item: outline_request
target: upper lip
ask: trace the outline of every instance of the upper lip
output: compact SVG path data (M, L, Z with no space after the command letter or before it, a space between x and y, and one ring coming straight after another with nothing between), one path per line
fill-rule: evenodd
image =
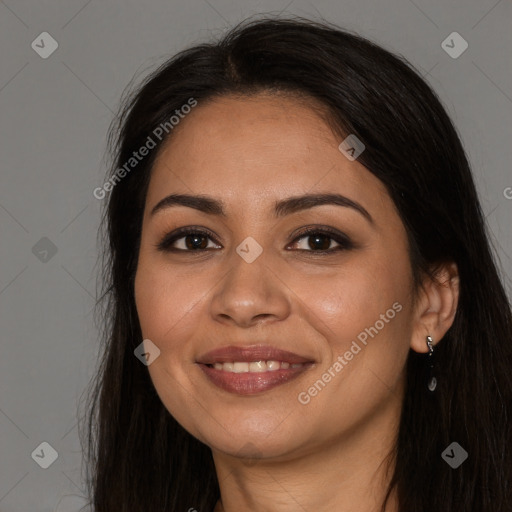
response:
M201 355L197 360L198 363L205 364L209 364L229 362L241 362L264 361L272 360L277 361L288 362L292 364L297 363L308 363L314 361L295 353L283 350L267 345L252 345L243 347L237 346L227 346L218 348Z

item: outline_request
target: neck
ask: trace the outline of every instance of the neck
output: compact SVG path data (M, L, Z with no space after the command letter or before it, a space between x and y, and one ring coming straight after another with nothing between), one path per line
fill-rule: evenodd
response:
M241 510L283 512L295 512L299 510L314 510L318 512L337 511L380 512L394 468L394 461L386 456L394 452L399 413L399 409L393 414L383 414L366 425L354 427L351 433L345 433L337 439L330 439L324 443L313 446L306 452L297 450L291 455L249 461L213 451L214 459L222 497L214 512L233 512ZM398 512L397 492L392 492L386 507L386 512Z

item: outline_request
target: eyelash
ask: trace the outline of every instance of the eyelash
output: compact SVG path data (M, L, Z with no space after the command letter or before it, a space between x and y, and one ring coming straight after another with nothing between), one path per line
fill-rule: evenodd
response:
M303 238L307 238L313 235L325 235L339 244L337 247L325 250L311 250L299 249L299 251L322 255L328 255L339 251L351 249L355 247L351 240L344 234L326 227L309 227L298 233L292 243L296 242ZM197 249L193 250L185 249L178 249L170 246L171 244L187 235L194 234L209 238L218 245L220 245L215 239L214 235L209 231L202 228L192 227L181 228L174 232L165 235L162 239L156 246L157 249L164 252L185 253L191 253L195 252L199 253L211 250L212 249Z

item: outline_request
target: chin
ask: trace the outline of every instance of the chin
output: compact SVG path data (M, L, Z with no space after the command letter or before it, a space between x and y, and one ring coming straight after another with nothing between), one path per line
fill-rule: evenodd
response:
M246 424L232 423L228 432L219 426L213 432L210 428L200 439L213 450L237 457L244 458L274 458L283 456L300 448L305 441L304 429L297 429L297 433L288 429L280 429L279 422L274 422L265 426L260 424L257 429Z

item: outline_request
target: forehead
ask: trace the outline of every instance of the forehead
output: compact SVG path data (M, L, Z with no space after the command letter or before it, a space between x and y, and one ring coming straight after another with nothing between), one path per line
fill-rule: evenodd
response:
M389 207L390 200L383 184L359 162L348 160L338 148L342 139L332 131L324 118L325 108L315 100L278 95L259 94L251 96L226 96L201 103L181 121L161 150L153 168L148 194L148 208L169 193L203 193L223 198L226 204L245 209L250 205L264 205L267 201L310 192L339 192L361 201Z

